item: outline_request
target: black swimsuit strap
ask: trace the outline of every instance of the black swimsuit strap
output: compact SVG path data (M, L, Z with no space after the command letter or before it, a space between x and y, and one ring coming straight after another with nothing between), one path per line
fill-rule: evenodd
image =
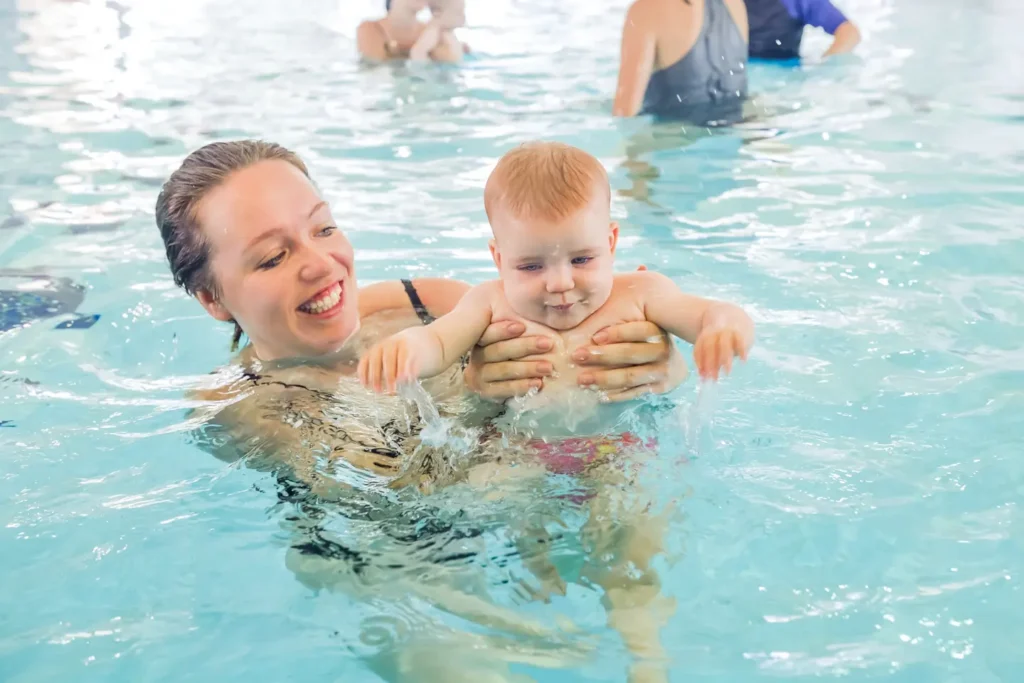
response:
M411 281L407 279L401 279L407 295L416 313L424 325L428 325L435 320L434 316L430 314L420 298L419 295Z

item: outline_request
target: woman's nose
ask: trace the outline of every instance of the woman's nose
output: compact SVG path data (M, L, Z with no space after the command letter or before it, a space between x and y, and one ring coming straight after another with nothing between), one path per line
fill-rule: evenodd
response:
M306 248L301 256L300 277L305 280L313 282L321 279L329 275L334 266L334 260L329 252Z

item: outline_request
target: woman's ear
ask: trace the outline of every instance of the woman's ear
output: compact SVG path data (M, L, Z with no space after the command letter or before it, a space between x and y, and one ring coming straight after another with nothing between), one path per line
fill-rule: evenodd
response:
M223 322L229 322L233 320L233 317L221 303L207 290L198 290L195 295L198 301L208 313L210 315L217 320Z

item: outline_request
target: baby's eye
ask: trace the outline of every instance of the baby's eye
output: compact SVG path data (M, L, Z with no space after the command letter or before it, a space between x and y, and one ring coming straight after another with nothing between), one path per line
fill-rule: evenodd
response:
M589 262L593 260L593 257L587 256L583 256L579 257L574 257L571 262L574 265L584 265Z
M542 267L538 264L525 264L517 267L517 270L528 272L534 272L540 269Z

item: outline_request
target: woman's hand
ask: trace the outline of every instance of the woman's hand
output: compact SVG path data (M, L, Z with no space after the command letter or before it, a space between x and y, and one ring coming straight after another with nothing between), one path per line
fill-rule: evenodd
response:
M470 361L464 372L465 381L469 389L484 398L497 401L524 395L532 388L540 389L543 385L543 378L549 376L553 370L551 363L545 360L522 360L550 351L553 346L552 340L542 336L521 336L525 331L525 326L520 322L499 322L490 324L470 356Z
M610 402L627 401L649 393L664 393L674 389L688 376L684 358L668 334L651 322L639 321L610 326L596 333L592 338L593 344L575 350L572 357L576 363L593 369L580 372L578 380L581 386L588 386L602 390Z
M574 362L593 369L579 373L579 384L604 391L609 402L627 401L649 393L665 393L675 389L686 379L688 373L685 359L667 333L653 323L641 321L610 326L594 334L592 345L578 348L573 353ZM484 398L497 401L524 395L532 388L541 389L545 378L554 370L547 360L522 360L551 351L553 340L543 336L521 337L526 327L520 322L491 323L472 352L464 376L469 389ZM647 270L642 264L637 270Z

